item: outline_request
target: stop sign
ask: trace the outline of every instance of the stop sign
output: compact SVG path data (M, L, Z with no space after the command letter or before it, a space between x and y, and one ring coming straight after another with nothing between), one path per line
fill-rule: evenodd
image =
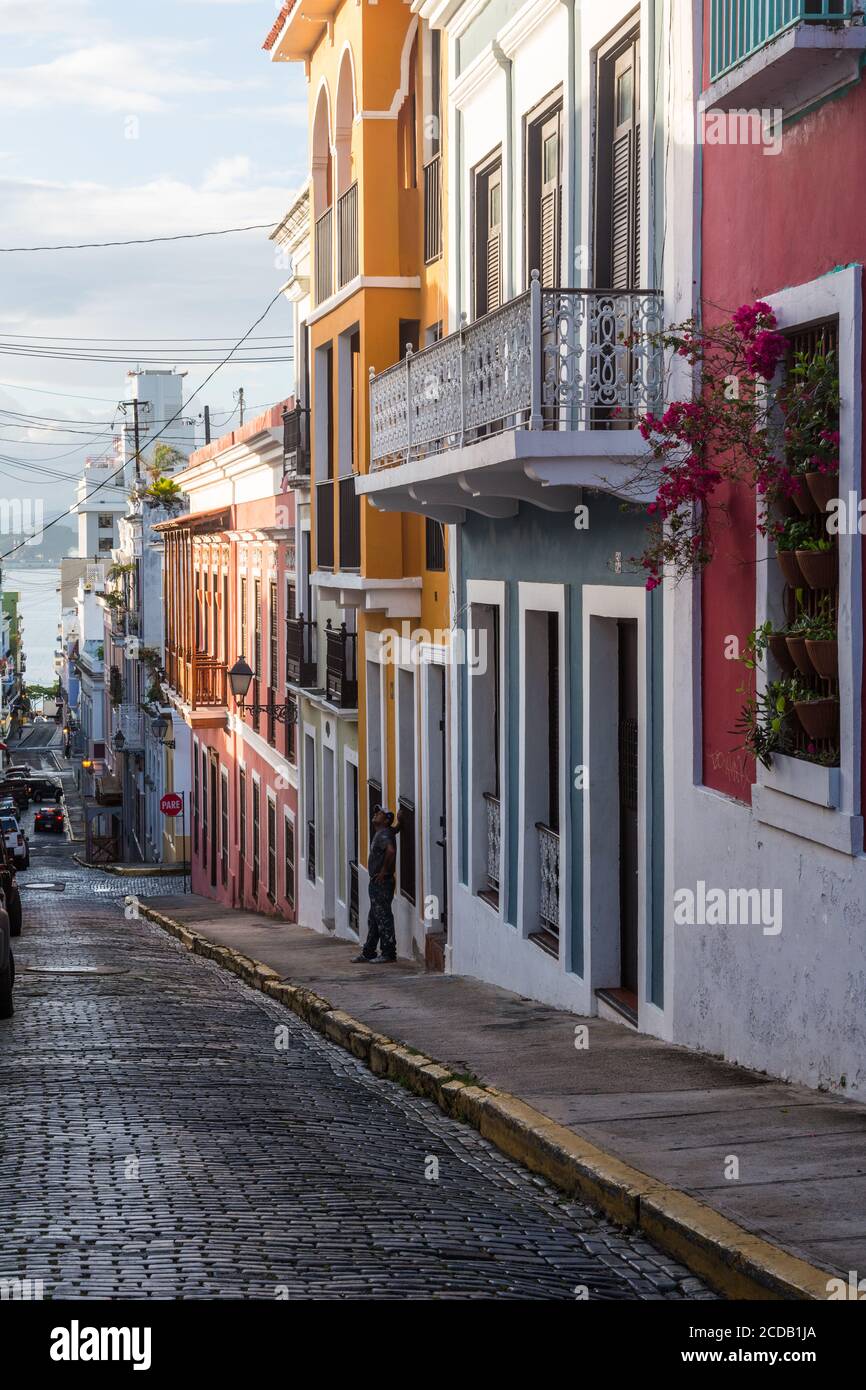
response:
M163 814L173 817L181 813L183 805L182 797L176 793L167 793L160 799L160 809Z

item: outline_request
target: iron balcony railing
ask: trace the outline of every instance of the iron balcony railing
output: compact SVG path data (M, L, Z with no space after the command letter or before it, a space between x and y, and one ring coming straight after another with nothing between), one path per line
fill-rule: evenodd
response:
M358 188L357 181L337 200L337 212L338 288L342 288L359 274Z
M603 429L634 425L646 410L657 410L663 398L663 361L661 349L647 339L663 327L663 293L652 290L544 289L534 271L530 290L456 332L370 378L371 464L376 469L459 448L484 437L512 429Z
M308 408L298 405L283 412L283 422L284 476L294 475L301 477L309 477L310 471L309 438L309 412Z
M333 222L332 209L328 207L327 211L315 222L314 243L315 292L317 305L329 298L333 291Z
M424 167L424 262L430 264L442 255L442 231L441 156L437 154Z
M316 624L300 615L286 618L286 678L288 682L306 687L315 687L317 683Z
M355 489L354 474L339 481L339 563L341 569L359 568L361 561L361 535L360 512L361 500Z
M226 664L210 658L197 655L193 665L193 706L198 707L221 707L226 705Z
M536 826L538 834L539 872L539 897L538 914L540 931L558 939L560 926L559 885L559 868L560 838L558 833L540 821Z
M124 750L128 752L137 751L142 751L144 747L144 727L142 711L139 706L129 703L124 703L119 706L116 728L123 735L124 743Z
M486 896L494 898L498 901L500 886L501 826L501 808L500 799L491 793L483 793L486 807L487 837Z
M358 695L356 656L356 634L347 631L346 624L342 623L339 629L332 629L330 618L326 625L326 688L327 698L341 708L356 708Z
M854 0L711 0L710 78L713 82L787 29L802 22L838 23L854 15Z

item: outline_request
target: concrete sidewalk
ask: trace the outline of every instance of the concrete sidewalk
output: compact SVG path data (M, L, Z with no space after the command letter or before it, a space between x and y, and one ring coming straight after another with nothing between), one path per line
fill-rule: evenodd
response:
M508 1093L658 1184L690 1196L751 1234L824 1271L847 1278L849 1270L866 1271L866 1107L794 1086L649 1038L603 1019L581 1019L471 979L429 973L407 961L393 966L351 964L358 947L296 925L222 907L198 895L143 898L141 903L206 938L272 968L282 980L304 987L363 1024L449 1068L463 1080ZM576 1026L588 1027L589 1047L575 1047ZM739 1178L725 1177L732 1157L739 1161ZM823 1277L811 1280L813 1288L823 1287Z

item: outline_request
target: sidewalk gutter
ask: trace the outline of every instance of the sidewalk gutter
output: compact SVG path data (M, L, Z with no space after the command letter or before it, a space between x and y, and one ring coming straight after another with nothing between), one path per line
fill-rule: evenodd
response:
M85 868L124 877L182 877L189 874L189 866L180 863L168 865L138 864L127 865L107 864L98 864L87 861L80 855L75 853L73 857L76 863Z
M727 1298L750 1300L827 1300L828 1273L750 1233L696 1199L628 1165L511 1094L481 1085L375 1031L308 989L286 981L276 970L227 946L223 946L139 901L139 913L175 937L191 952L208 958L289 1008L312 1027L365 1063L375 1075L383 1076L436 1103L449 1116L472 1126L504 1153L568 1194L579 1196L624 1227L638 1229Z

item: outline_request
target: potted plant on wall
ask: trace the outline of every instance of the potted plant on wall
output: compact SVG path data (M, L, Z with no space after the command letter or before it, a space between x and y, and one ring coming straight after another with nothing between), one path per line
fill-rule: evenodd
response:
M794 678L794 687L792 693L793 705L798 718L807 735L816 742L837 739L839 729L839 700L837 696L827 696L800 683Z
M743 737L742 750L769 769L774 755L787 752L793 746L793 731L792 724L794 708L792 694L796 687L796 677L785 677L768 683L763 693L749 692L742 686L739 692L747 696L733 731Z
M829 589L835 586L838 573L838 553L835 538L824 534L810 534L802 540L795 550L795 558L803 578L808 586L813 589Z
M813 675L813 667L806 648L806 633L810 630L813 620L809 614L801 613L795 621L788 629L784 638L788 653L794 666L801 674L809 676Z
M806 651L813 668L820 677L827 680L838 679L838 636L836 623L831 615L829 599L825 597L817 613L804 628L804 639Z
M776 557L786 583L795 588L803 586L803 576L798 563L798 552L814 539L813 527L809 522L801 518L789 517L773 524L771 531L776 547Z
M826 512L831 500L838 495L839 455L839 378L837 354L832 350L823 352L797 353L788 368L785 383L779 394L779 402L785 418L784 439L787 464L800 486L794 498L802 512Z

